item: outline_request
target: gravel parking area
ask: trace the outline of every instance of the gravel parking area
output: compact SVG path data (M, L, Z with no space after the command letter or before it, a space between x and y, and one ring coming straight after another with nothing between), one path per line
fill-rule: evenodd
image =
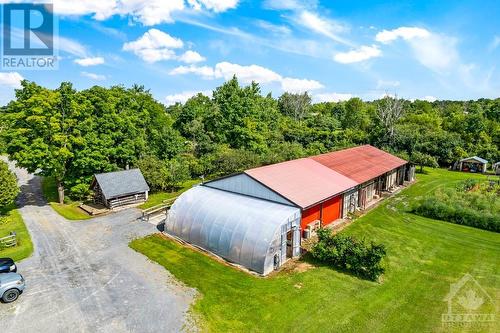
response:
M19 272L26 278L27 288L18 301L10 304L0 304L0 332L173 332L195 329L190 322L187 311L196 294L195 290L186 287L178 283L165 269L130 249L127 244L132 239L156 232L155 225L138 221L139 210L129 209L87 221L67 221L56 213L44 201L41 194L40 179L21 169L16 169L22 190L19 201L20 211L29 230L35 247L33 256L19 263Z

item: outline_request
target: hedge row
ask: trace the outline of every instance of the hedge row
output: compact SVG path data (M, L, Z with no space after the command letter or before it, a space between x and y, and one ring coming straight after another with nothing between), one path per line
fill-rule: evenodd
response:
M386 255L386 251L384 245L371 243L369 245L364 242L353 237L340 234L335 235L328 229L318 229L318 241L314 246L312 250L313 257L335 267L346 270L360 277L375 281L384 271L381 262Z
M423 200L413 209L413 212L418 215L430 218L473 227L496 232L500 232L500 215L488 212L478 210L462 205L460 202L452 203L440 201L435 197L431 197Z

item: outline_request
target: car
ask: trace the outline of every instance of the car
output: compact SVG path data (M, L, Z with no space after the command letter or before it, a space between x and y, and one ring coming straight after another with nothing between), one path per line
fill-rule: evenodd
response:
M4 273L17 272L17 267L13 259L9 258L0 258L0 273Z
M22 293L25 288L25 281L22 275L17 273L5 273L0 275L0 294L1 300L5 303L9 303L13 302L18 299L19 295Z

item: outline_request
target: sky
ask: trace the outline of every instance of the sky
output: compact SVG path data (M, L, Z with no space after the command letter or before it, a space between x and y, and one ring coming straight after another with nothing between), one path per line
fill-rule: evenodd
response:
M429 1L383 1L210 0L53 0L59 33L54 39L58 53L58 70L36 70L0 71L0 106L14 98L14 89L19 87L20 80L25 79L56 89L62 81L71 81L76 89L84 89L96 85L107 86L140 84L149 89L157 100L167 105L184 101L198 92L211 96L211 91L235 74L242 84L259 81L263 95L270 92L276 97L286 91L297 93L307 91L315 102L345 100L355 96L369 101L388 94L410 99L447 99L462 100L500 97L500 1L449 0ZM48 2L46 1L21 1L14 2ZM0 0L4 4L12 1Z

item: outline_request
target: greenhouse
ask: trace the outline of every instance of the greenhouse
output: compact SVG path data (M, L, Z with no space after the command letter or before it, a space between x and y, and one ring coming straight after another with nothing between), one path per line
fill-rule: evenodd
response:
M239 265L263 275L266 275L284 263L287 259L300 255L300 227L301 213L299 208L220 190L201 185L188 190L179 197L169 211L165 226L165 232L219 256L230 262Z

